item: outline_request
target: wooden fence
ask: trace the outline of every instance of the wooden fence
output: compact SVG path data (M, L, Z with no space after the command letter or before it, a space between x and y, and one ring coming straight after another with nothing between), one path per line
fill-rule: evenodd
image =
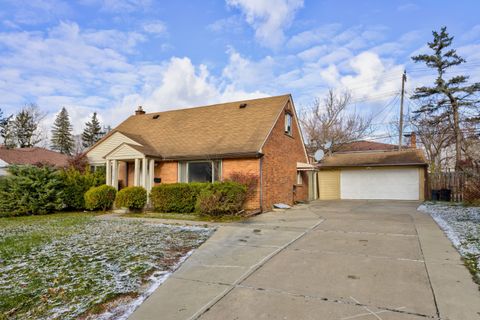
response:
M469 185L478 184L480 177L480 165L476 165L463 171L448 171L432 173L429 174L428 187L428 197L432 199L432 193L437 191L450 193L450 201L455 202L464 202L466 189ZM480 194L478 194L478 198L480 198Z

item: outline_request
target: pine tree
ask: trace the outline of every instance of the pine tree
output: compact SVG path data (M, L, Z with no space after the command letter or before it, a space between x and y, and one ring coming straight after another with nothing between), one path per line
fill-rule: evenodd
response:
M4 118L0 121L0 136L2 137L3 141L3 146L8 149L16 148L17 144L15 140L15 136L13 120L13 116L11 115L10 117Z
M4 148L14 148L15 146L15 142L13 139L11 120L12 116L6 117L4 117L3 112L0 108L0 137L1 137L3 141L2 143Z
M433 54L422 54L412 57L414 62L424 62L428 67L437 70L437 77L433 86L424 86L416 88L412 99L418 99L424 101L419 109L415 111L418 115L423 114L436 117L449 117L453 127L456 150L456 168L460 170L462 141L461 115L465 116L465 120L469 120L467 115L472 112L475 114L479 112L478 102L475 96L480 90L480 83L467 84L469 76L463 75L455 75L448 79L445 79L445 74L450 68L466 62L467 61L457 54L455 49L448 49L451 45L454 38L449 36L446 27L442 27L440 32L433 31L434 40L427 45L433 50Z
M67 110L63 107L60 112L57 116L53 125L51 143L52 150L56 150L64 154L71 155L73 151L75 146L72 133L72 128Z
M44 114L40 112L38 106L34 104L31 104L24 107L15 117L11 122L13 138L17 146L21 148L27 148L32 147L42 141L42 133L39 127L39 123L44 118Z
M97 113L95 112L94 112L90 121L86 122L85 125L86 126L82 134L82 145L86 148L88 148L95 144L98 140L100 140L103 135L102 129L100 125L100 123L97 117Z

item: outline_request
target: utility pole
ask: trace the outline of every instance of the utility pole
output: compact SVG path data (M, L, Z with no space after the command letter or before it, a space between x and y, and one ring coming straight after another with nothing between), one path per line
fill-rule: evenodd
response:
M404 72L402 75L401 95L400 108L400 114L399 133L399 140L398 149L401 150L402 146L403 125L403 114L404 98L404 94L405 90L404 89L406 80L407 80L406 74L406 70L404 70Z

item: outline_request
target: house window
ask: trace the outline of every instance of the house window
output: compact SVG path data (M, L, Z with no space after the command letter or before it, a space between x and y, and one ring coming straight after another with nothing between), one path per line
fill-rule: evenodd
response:
M195 161L179 162L179 181L191 183L192 182L212 182L217 181L221 179L221 160L210 161L212 160L206 160L204 161Z
M303 179L301 171L297 171L297 185L302 185L303 183Z
M291 114L288 112L286 112L285 115L285 133L291 136L292 136L292 114Z

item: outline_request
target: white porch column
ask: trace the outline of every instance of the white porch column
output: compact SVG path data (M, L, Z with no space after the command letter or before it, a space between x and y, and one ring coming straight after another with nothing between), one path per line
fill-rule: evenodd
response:
M147 191L150 192L154 184L154 173L155 167L154 168L155 163L155 161L154 159L150 159L149 162L149 180L148 187Z
M142 179L141 186L148 190L148 160L146 157L142 159Z
M112 176L113 180L113 185L118 191L118 160L113 160Z
M111 164L110 160L107 160L106 163L106 185L112 186L112 177Z
M139 186L140 184L140 159L136 158L135 160L134 169L134 186Z

